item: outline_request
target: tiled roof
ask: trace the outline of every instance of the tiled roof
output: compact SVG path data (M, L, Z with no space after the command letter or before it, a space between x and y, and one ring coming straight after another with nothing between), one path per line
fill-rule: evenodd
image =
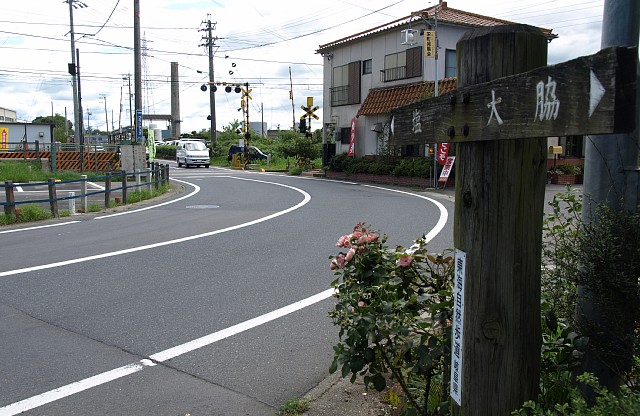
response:
M446 23L472 27L487 26L494 26L510 24L516 23L509 21L468 12L448 7L446 0L438 5L412 13L408 16L393 21L385 24L320 46L316 52L322 53L339 45L382 32L400 27L405 28L409 27L410 23L415 23L418 18L425 18L432 19L437 15L438 23ZM552 33L552 29L540 28L547 37L549 39L557 38L557 35Z
M420 82L390 87L371 89L357 113L356 117L370 115L390 113L393 109L419 101L434 95L434 81L423 81ZM448 92L456 89L457 83L457 78L445 78L438 81L438 90L439 94Z

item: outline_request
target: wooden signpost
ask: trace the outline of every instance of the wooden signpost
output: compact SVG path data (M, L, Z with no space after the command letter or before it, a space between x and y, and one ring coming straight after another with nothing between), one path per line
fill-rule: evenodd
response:
M458 90L395 110L393 144L457 142L454 241L456 252L456 296L454 309L451 387L454 415L508 415L526 401L537 397L540 372L541 327L540 322L540 286L543 208L546 177L547 136L558 136L628 132L634 128L637 50L630 48L611 48L594 55L547 67L547 38L537 29L523 24L472 29L458 43Z
M425 100L399 109L394 112L394 144L417 144L439 142L458 142L486 140L516 139L573 135L621 133L632 131L635 123L634 109L635 67L637 52L636 48L612 47L590 56L582 57L553 66L548 66L489 82L466 86L432 99Z

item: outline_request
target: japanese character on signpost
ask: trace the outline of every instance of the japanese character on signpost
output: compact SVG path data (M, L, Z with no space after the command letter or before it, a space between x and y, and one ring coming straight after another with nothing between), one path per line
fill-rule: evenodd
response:
M556 82L549 76L546 85L543 80L537 83L536 90L536 112L534 120L538 121L551 120L550 118L557 119L561 102L556 98Z
M495 91L493 90L491 91L492 95L492 100L491 102L487 104L487 107L491 109L491 112L487 125L489 125L495 114L496 121L497 121L499 125L503 125L503 121L498 113L497 109L496 108L496 104L498 104L502 102L502 98L500 97L496 99L495 96Z

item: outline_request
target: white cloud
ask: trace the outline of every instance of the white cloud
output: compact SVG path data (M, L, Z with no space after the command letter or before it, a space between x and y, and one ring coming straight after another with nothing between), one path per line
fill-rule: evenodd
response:
M314 52L318 46L399 18L429 6L429 2L414 0L385 1L373 0L359 5L355 0L327 0L311 4L280 1L178 0L141 1L141 30L147 42L148 54L145 60L143 100L151 113L170 114L170 62L179 63L182 131L209 129L209 94L201 91L200 86L208 80L208 61L203 43L202 22L210 18L216 25L215 79L219 81L250 83L253 98L250 109L251 121L260 121L263 117L269 128L289 128L294 118L298 119L307 96L313 96L316 105L322 105L322 58ZM65 109L72 120L73 106L67 65L71 58L69 31L69 6L63 1L21 0L0 5L0 106L17 110L20 119L29 121L38 116L50 114L52 101L55 113L64 114ZM121 119L128 120L128 86L122 75L134 73L133 43L133 1L128 0L82 0L87 7L74 10L74 21L81 66L83 107L92 111L91 125L104 129L104 101L100 97L105 94L109 121L113 110L116 128L121 104L125 111ZM559 1L531 0L496 1L448 0L449 7L553 29L561 36L549 45L549 63L555 63L598 51L600 43L600 23L604 1L568 0ZM235 119L241 120L239 94L225 94L220 88L216 95L217 126L219 130ZM289 67L292 72L295 116L289 98Z

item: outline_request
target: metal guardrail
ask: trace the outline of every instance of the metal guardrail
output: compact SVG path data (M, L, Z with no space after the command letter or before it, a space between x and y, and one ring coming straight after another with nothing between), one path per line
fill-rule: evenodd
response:
M74 203L69 205L75 207L75 201L80 198L83 211L88 213L88 196L104 194L104 208L110 208L112 201L112 192L121 191L121 203L127 204L127 198L128 190L144 187L150 192L152 188L159 189L160 185L169 183L169 165L155 162L152 168L144 171L108 173L104 176L91 178L92 182L104 181L104 190L92 191L87 191L87 176L83 174L81 179L75 180L60 181L52 178L45 182L39 182L15 184L11 181L5 181L4 184L0 184L0 188L4 189L5 201L0 203L3 207L6 215L16 215L16 209L22 204L48 204L54 218L59 218L58 201L70 200ZM26 188L46 185L48 190L48 199L29 199L21 201L16 201L15 196L16 187ZM79 182L81 189L79 196L71 191L69 196L57 197L57 185ZM114 181L119 177L121 185L113 188ZM128 179L132 175L134 179L134 184L129 184Z

